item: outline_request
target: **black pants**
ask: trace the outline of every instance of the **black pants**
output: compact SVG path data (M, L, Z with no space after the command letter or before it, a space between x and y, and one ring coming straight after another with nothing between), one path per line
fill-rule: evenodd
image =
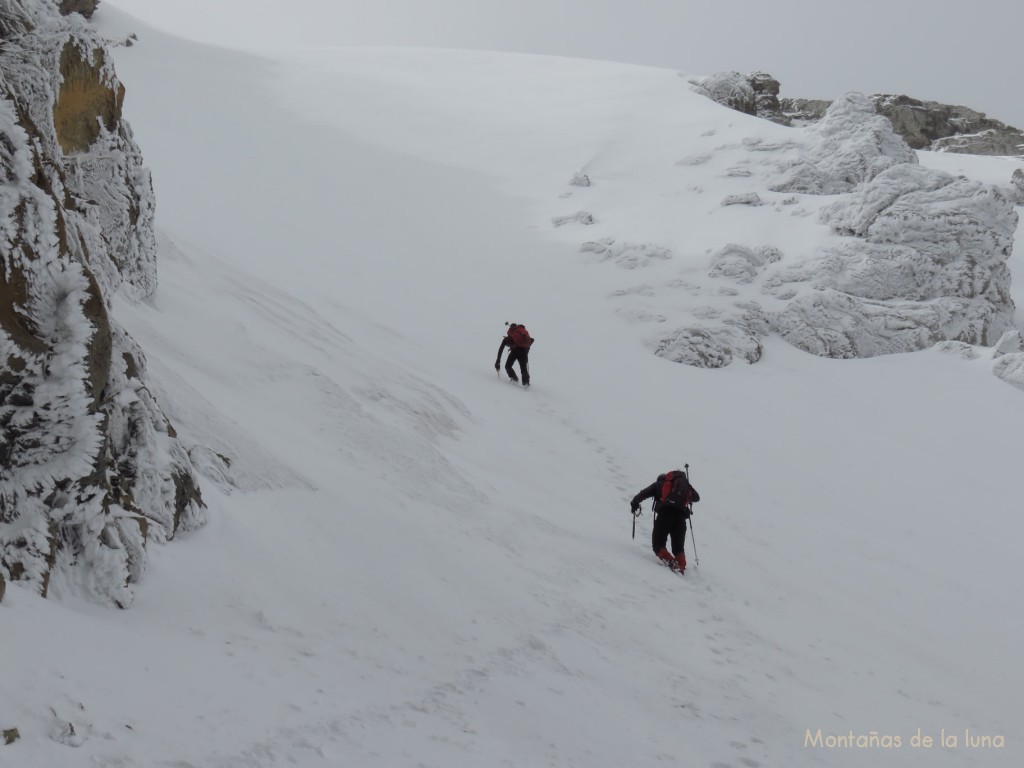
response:
M686 532L686 524L689 514L686 510L680 510L668 508L657 512L652 531L652 549L657 554L665 545L670 535L672 544L671 551L673 555L677 555L683 551Z
M528 356L529 350L525 348L513 348L509 352L505 366L505 369L510 379L517 380L517 377L513 368L513 364L518 361L523 385L530 385L530 377L528 365Z

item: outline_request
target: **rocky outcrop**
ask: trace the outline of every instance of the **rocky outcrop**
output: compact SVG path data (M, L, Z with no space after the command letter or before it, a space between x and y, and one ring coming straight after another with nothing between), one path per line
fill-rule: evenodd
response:
M645 267L657 262L672 259L672 252L665 247L646 243L617 242L612 238L603 238L597 241L589 241L582 244L580 248L581 252L596 254L599 261L606 261L614 263L626 269L633 269Z
M144 354L109 313L114 292L139 300L157 288L152 185L131 132L121 116L123 93L101 39L84 22L96 3L61 3L59 7L43 0L0 0L0 171L0 452L0 580L30 585L45 596L54 588L82 593L124 607L132 602L132 586L145 572L147 543L165 541L203 521L203 503L188 455L148 389Z
M53 120L58 141L65 155L87 152L103 132L115 132L120 121L125 88L119 83L110 83L104 74L106 68L105 53L102 49L82 50L76 41L68 40L61 52L59 67L62 77L53 111Z
M806 148L797 159L783 167L784 178L771 187L774 191L819 194L835 194L849 191L862 182L870 180L886 169L901 163L917 164L918 160L915 153L896 135L888 121L876 114L869 99L862 94L850 92L833 102L821 120L805 129L807 140Z
M1006 354L1016 354L1024 352L1024 334L1019 330L1015 328L1003 334L993 347L992 356L994 360Z
M876 112L889 120L893 129L911 148L971 154L1024 157L1024 132L966 107L919 100L904 95L876 94L869 97ZM695 90L730 108L786 125L805 125L822 119L832 102L827 100L779 98L780 83L768 74L759 72L743 75L737 72L721 72L693 82Z
M821 356L847 358L916 351L938 344L977 355L970 345L997 346L1005 352L994 367L997 375L1016 386L1024 380L1018 352L1006 332L1012 329L1014 310L1007 264L1019 219L1008 188L987 185L920 166L915 154L864 94L849 93L834 101L819 121L794 131L794 141L771 145L756 139L719 147L716 152L746 151L758 157L745 161L754 171L741 179L764 179L770 190L790 195L780 199L763 192L759 198L779 215L796 215L797 193L832 196L832 203L820 208L819 220L833 232L805 254L783 254L774 246L731 243L709 253L707 285L680 277L663 288L684 293L684 300L654 304L650 309L622 311L633 322L658 322L661 328L647 341L656 355L698 367L721 367L737 359L755 362L762 356L762 338L773 332L802 350ZM648 286L619 296L638 305L657 295L658 287ZM662 308L671 304L684 307L684 318L671 318ZM775 173L760 170L775 163Z
M698 322L677 328L656 338L650 345L657 356L696 367L707 368L725 367L738 358L750 363L759 361L763 353L761 338L769 331L766 317L762 308L754 303L740 303L726 311L702 311Z
M1009 200L1000 189L907 162L889 167L822 211L821 221L849 241L822 250L801 264L777 270L762 283L767 294L793 296L787 307L772 317L772 328L797 347L822 356L846 358L920 350L946 339L991 347L1012 326L1014 307L1010 294L1010 276L1006 261L1012 249L1017 217ZM797 283L812 290L793 290Z
M786 339L804 350L829 357L859 357L922 349L944 339L992 346L1012 324L1014 305L1010 295L1010 275L1006 263L1012 248L1018 215L1001 189L919 166L913 153L888 153L883 149L892 143L884 136L876 152L855 152L857 175L846 178L861 182L852 193L822 210L821 221L849 241L822 250L803 263L776 271L763 283L767 293L792 296L794 283L809 285L814 291L795 296L786 309L773 317L772 326ZM807 130L815 135L835 120L837 104L859 104L864 126L881 119L870 114L870 102L848 96L831 106L824 119ZM821 157L820 144L812 148L812 157ZM855 116L844 106L848 119Z
M1024 132L966 107L919 100L904 95L876 94L870 97L877 112L888 119L896 132L914 149L1000 156L1024 156ZM830 102L817 100L781 99L780 110L795 122L814 122L822 117Z
M794 125L804 125L818 121L823 117L831 104L831 100L813 99L803 99L781 98L780 103L780 110L790 121Z
M891 121L895 130L912 148L986 155L1024 155L1024 133L967 107L942 104L934 101L922 101L901 95L878 94L871 96L877 111Z
M1003 335L996 344L992 353L993 362L992 371L994 375L1012 386L1024 390L1024 334L1019 330L1014 328Z
M732 71L717 73L691 82L695 91L731 109L751 115L756 115L756 106L753 87L747 77L738 72Z
M1015 169L1011 176L1011 191L1012 199L1018 204L1024 204L1024 170L1020 169Z
M1022 390L1024 390L1024 353L1018 353L1014 354L1009 354L999 357L993 364L992 371L994 375L1010 385Z
M79 13L90 19L99 4L99 0L60 0L59 5L59 10L62 15L67 15L71 13Z
M779 100L780 85L778 81L766 73L756 72L746 75L736 72L721 72L692 82L696 91L728 107L747 114L764 118L786 125L790 125L790 118L782 112Z
M760 72L748 74L747 78L754 93L755 115L785 125L791 125L790 118L783 113L779 99L780 87L779 81L766 73Z

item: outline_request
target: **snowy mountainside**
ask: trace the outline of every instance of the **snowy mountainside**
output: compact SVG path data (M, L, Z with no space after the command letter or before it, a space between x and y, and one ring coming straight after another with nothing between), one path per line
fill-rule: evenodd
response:
M481 53L405 51L265 51L259 57L185 43L139 27L103 4L97 12L105 35L139 31L139 44L116 52L129 114L157 188L161 287L142 304L116 299L113 311L147 353L154 386L201 472L211 523L173 546L156 550L131 612L68 600L54 605L15 588L0 607L6 640L25 664L0 670L0 718L22 734L6 751L26 766L388 766L681 764L711 766L922 764L908 740L918 728L1001 736L1005 748L947 748L927 754L928 765L1017 764L1020 619L1016 561L1020 393L992 377L986 349L970 360L936 350L842 361L817 357L765 332L760 361L712 370L670 363L646 347L660 324L683 326L704 296L763 301L757 283L708 276L713 256L732 242L779 269L839 237L815 218L820 208L846 198L802 196L796 207L769 189L796 145L763 155L747 147L793 135L696 98L676 73L608 64ZM701 564L680 578L657 566L649 549L650 511L631 535L628 499L659 472L686 461L703 496L694 521ZM505 321L525 322L535 337L532 392L502 381L491 366ZM906 742L874 751L807 744L818 728L828 736L877 732ZM720 205L726 197L752 192L779 205Z
M824 119L802 130L771 126L700 103L683 78L668 72L618 66L615 75L572 84L572 97L556 101L556 74L571 75L580 62L519 56L515 63L530 81L530 107L516 105L517 95L497 88L482 95L465 93L457 56L442 51L423 54L437 72L415 96L415 118L403 113L405 102L390 103L406 54L369 53L365 60L344 52L299 53L301 79L284 78L279 87L284 99L327 120L339 120L373 143L408 146L447 163L473 164L499 176L512 188L526 180L558 190L559 205L546 204L557 239L576 242L582 252L630 269L647 268L617 287L612 298L623 317L645 328L644 343L662 357L704 367L719 367L737 358L756 363L764 336L775 332L803 350L832 357L857 357L918 350L948 340L991 346L1014 325L1008 266L1018 219L1005 170L1001 185L960 179L918 166L918 157L863 95L850 93L834 101ZM534 108L561 130L539 138L564 168L560 179L523 142L530 130L513 130ZM367 81L381 85L374 115L386 118L383 126L363 127L363 118L339 115L340 106L366 88ZM477 74L494 84L507 81L510 64L467 53ZM626 98L608 99L618 110L613 121L602 121L600 91L622 83ZM448 141L445 119L474 130L474 141ZM336 66L352 67L350 81L322 75ZM761 240L737 242L736 231L759 234ZM334 95L316 102L306 95L316 88ZM458 111L463 99L473 99L473 111ZM719 279L708 282L689 273L695 270ZM710 127L709 114L727 123ZM685 311L665 311L686 302ZM570 136L574 146L557 143Z

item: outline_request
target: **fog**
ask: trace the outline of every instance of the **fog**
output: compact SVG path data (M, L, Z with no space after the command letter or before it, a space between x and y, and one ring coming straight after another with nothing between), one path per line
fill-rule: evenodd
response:
M1019 74L1024 4L1013 0L980 0L950 12L923 0L864 0L853 5L811 0L774 0L757 3L712 3L687 0L519 0L513 3L490 0L376 0L372 3L349 0L293 0L287 4L269 0L222 0L214 4L203 0L103 0L157 26L189 38L236 47L287 46L411 46L483 49L600 59L670 68L697 75L726 70L769 72L781 82L783 97L832 98L844 91L893 92L967 106L1018 127L1024 127L1024 102L1011 84Z

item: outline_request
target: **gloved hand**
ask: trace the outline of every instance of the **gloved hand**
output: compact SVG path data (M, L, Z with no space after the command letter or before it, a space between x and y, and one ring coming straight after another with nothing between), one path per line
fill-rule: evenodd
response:
M640 504L634 501L635 502L631 502L630 509L634 516L638 514L640 510Z
M494 366L495 371L499 371L500 369L500 363L498 362L496 362Z

